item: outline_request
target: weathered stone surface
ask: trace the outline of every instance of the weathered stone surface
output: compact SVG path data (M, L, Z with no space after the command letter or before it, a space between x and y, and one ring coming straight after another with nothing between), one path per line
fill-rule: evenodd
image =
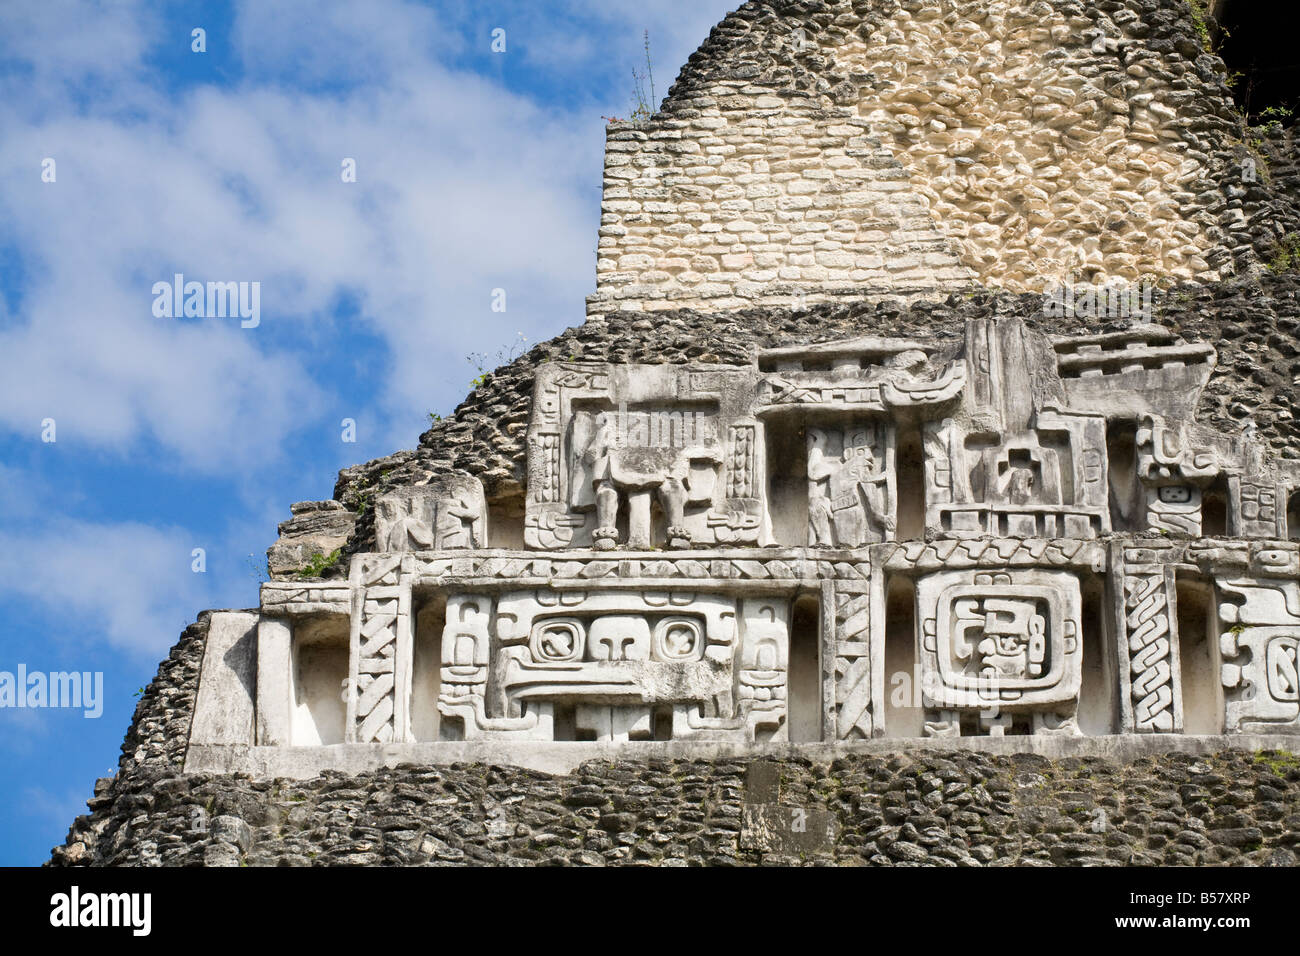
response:
M340 863L386 865L723 865L730 864L899 865L953 862L959 865L1293 865L1300 846L1300 766L1290 754L1229 752L1211 756L1169 754L1122 764L1099 758L1047 759L957 752L851 757L824 764L798 760L594 761L563 777L495 766L401 767L349 776L331 774L309 780L254 782L245 777L186 776L155 762L115 780L111 807L79 819L51 862L55 865L328 865ZM774 767L777 785L761 795L747 785L748 770L759 763ZM1255 794L1263 787L1278 791L1280 816L1256 814ZM210 826L194 829L193 808L215 807ZM138 818L131 799L148 794L154 798L148 814ZM1249 794L1245 808L1228 799L1232 789Z
M258 657L257 634L258 614L219 612L210 617L207 644L189 741L194 744L247 745L254 744L257 665Z
M1135 282L1148 275L1212 282L1268 262L1263 222L1277 211L1274 191L1255 170L1258 158L1232 134L1239 126L1221 62L1207 55L1184 6L1128 0L1104 5L1010 0L961 0L941 6L830 0L813 8L797 3L746 3L725 20L683 70L657 115L645 121L610 126L596 288L588 313L781 306L881 294L912 298L979 284L1019 291L1087 275Z
M356 516L348 511L339 502L331 500L323 502L301 502L291 506L293 517L279 525L280 538L267 552L268 570L272 580L292 580L298 578L312 562L327 558L346 544L354 529Z
M54 863L608 864L862 863L886 865L1295 864L1299 772L1287 753L1300 738L1300 405L1300 280L1294 275L1300 168L1291 132L1271 128L1243 147L1219 61L1204 53L1181 1L957 0L940 9L896 0L754 1L729 16L692 59L654 119L610 126L597 274L588 320L489 376L412 450L340 472L334 501L298 503L267 558L272 576L256 612L206 612L184 635L139 704L116 778L100 783Z

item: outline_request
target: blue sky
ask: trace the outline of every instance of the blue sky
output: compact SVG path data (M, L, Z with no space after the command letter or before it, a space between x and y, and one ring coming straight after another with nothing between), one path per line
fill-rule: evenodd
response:
M513 2L279 0L227 3L9 1L0 5L0 670L104 672L103 716L87 720L80 711L0 709L0 865L39 864L62 839L98 777L113 773L136 698L186 624L202 609L255 606L260 565L291 502L329 498L338 468L414 446L430 412L450 414L479 372L466 357L547 338L583 320L583 297L593 291L605 115L628 116L644 30L650 31L659 97L734 0L520 0ZM260 282L261 323L246 330L237 319L154 317L152 286L178 272L193 280ZM343 159L356 160L357 182L342 182ZM194 28L206 30L206 53L191 51ZM357 421L355 443L342 441L345 417ZM206 572L192 571L194 548L206 551ZM506 313L490 308L497 288L507 292ZM491 51L497 28L505 30L506 52ZM54 182L41 181L46 158L54 160Z

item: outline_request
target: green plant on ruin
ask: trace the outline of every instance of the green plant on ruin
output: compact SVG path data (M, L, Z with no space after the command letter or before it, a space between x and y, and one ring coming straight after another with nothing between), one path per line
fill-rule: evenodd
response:
M1266 136L1273 136L1282 133L1285 127L1284 121L1290 119L1293 115L1292 111L1286 107L1270 106L1261 112L1258 117L1261 122L1254 128ZM1256 140L1257 146L1262 146L1262 138Z
M1193 27L1202 44L1203 48L1208 52L1213 52L1214 42L1210 24L1210 18L1208 8L1208 0L1188 0Z
M634 123L648 120L654 115L657 99L653 71L649 34L647 29L644 33L644 53L645 61L644 70L632 69L634 85L633 94L633 107L630 118Z
M518 332L516 339L508 346L504 346L496 351L494 355L486 352L472 352L467 357L467 361L473 366L479 374L471 380L471 388L478 388L484 384L494 369L510 364L522 355L528 342L527 338L522 332Z
M374 487L376 483L386 477L393 469L389 469L382 472L377 478L372 474L365 475L356 485L355 492L358 504L356 513L359 518L365 515L372 502L376 491Z
M1300 755L1279 751L1270 751L1256 750L1253 755L1253 762L1257 765L1265 767L1274 775L1281 776L1292 770L1300 770Z
M298 575L300 579L309 579L322 577L325 572L338 564L342 556L342 549L336 549L328 555L322 554L317 554L302 568Z
M1267 265L1268 270L1274 274L1279 274L1300 271L1300 233L1291 232L1287 234L1273 246L1272 256Z

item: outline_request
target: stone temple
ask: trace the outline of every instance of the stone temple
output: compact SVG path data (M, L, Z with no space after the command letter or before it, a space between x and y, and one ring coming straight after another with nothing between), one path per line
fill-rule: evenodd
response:
M755 862L772 855L824 862L1295 863L1300 840L1300 535L1300 281L1287 251L1300 237L1299 155L1284 124L1248 127L1212 45L1226 7L1167 0L750 0L714 28L652 119L609 126L595 287L582 322L490 376L414 450L342 471L332 501L295 504L268 556L272 576L254 610L205 612L185 633L140 703L117 777L103 780L55 863ZM1175 815L1173 829L1152 829L1153 807ZM813 815L816 826L790 828L787 810ZM1036 830L1028 819L1083 820Z

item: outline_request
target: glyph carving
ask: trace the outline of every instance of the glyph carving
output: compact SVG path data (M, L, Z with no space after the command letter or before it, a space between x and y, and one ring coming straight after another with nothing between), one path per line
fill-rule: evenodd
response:
M1281 536L1283 531L1283 508L1278 505L1286 500L1285 488L1275 479L1267 476L1234 477L1229 482L1233 500L1236 506L1237 532L1244 537L1269 538ZM1300 529L1289 529L1294 537Z
M1224 627L1219 643L1222 656L1222 682L1225 689L1225 728L1230 732L1257 733L1300 733L1300 580L1278 578L1220 579L1217 583L1222 595L1218 616Z
M1221 468L1219 457L1210 449L1193 447L1186 428L1170 426L1159 415L1147 415L1136 435L1138 478L1144 489L1146 500L1147 527L1153 530L1199 538L1202 531L1203 488L1219 475Z
M937 735L959 735L969 731L1000 736L1019 721L1034 733L1080 733L1074 718L1081 683L1081 596L1077 578L1065 573L1035 571L996 573L942 573L921 579L916 590L922 630L920 652L928 732Z
M466 738L499 732L536 739L626 740L736 733L752 741L757 735L775 739L784 732L786 672L788 657L788 599L742 599L685 591L555 591L539 588L498 595L463 595L450 600L443 642L441 713L463 721Z

